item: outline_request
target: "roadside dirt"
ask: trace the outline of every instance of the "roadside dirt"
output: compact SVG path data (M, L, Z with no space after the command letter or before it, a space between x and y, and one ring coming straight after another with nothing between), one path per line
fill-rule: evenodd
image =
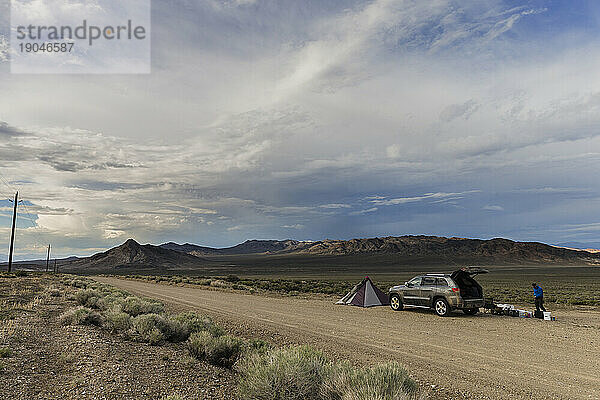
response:
M0 278L0 299L12 293L39 298L35 306L18 312L19 316L9 320L0 320L0 347L12 349L11 357L0 359L3 367L0 373L0 399L147 399L158 400L169 395L180 395L185 399L230 399L235 387L235 377L230 371L201 362L191 358L185 344L173 344L162 346L152 346L142 343L135 343L91 326L60 326L58 316L67 309L76 305L68 296L74 289L66 288L50 278ZM42 289L51 284L60 289L61 297L48 297ZM40 289L21 289L30 281L34 281Z
M387 307L366 309L335 305L323 299L307 299L261 296L165 285L103 277L96 279L139 295L156 298L175 308L200 310L230 330L243 336L258 336L280 343L307 343L315 345L334 357L347 358L361 364L394 360L401 362L420 383L433 388L431 398L506 399L600 399L600 311L561 310L555 313L558 319L554 322L479 314L475 316L455 315L443 319L425 311L411 311L393 312Z

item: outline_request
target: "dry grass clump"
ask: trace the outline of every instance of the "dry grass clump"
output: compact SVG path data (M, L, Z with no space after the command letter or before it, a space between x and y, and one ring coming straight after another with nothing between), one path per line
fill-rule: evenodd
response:
M225 331L220 327L214 324L214 323L209 317L201 316L195 312L189 311L191 312L184 312L180 313L173 317L173 319L183 324L187 328L189 335L198 332L207 331L213 336L220 336L225 334Z
M115 308L108 310L103 313L104 319L104 328L114 333L125 332L131 328L132 324L132 317L128 314L122 311L121 311L119 307L115 307Z
M205 360L214 365L220 366L228 368L232 367L241 356L245 349L245 343L243 339L234 336L224 335L216 337L206 331L202 331L191 335L188 342L188 347L191 354L195 357L201 360Z
M323 383L321 390L321 396L323 400L367 400L371 399L386 400L405 400L412 399L417 392L418 386L415 381L411 379L405 369L395 362L375 366L370 368L354 368L348 363L338 363L334 365Z
M191 334L202 332L206 332L213 337L218 337L224 335L224 330L213 323L210 318L201 316L194 312L184 312L173 316L157 313L141 314L130 319L131 328L127 333L132 339L150 343L155 345L164 342L179 342L187 340ZM112 311L114 318L120 317L125 325L126 317L117 311Z
M288 400L403 400L413 399L417 396L418 386L408 375L406 371L398 363L390 363L368 368L356 368L346 362L331 362L320 352L308 346L273 349L262 353L255 353L241 360L236 367L242 375L238 386L240 399L265 400L269 399Z
M242 376L238 386L240 398L258 400L319 400L321 387L330 367L327 359L322 353L308 346L293 347L274 349L265 353L254 354L242 360L237 367Z
M75 300L82 306L90 308L98 308L98 301L102 298L102 294L98 291L93 289L87 289L79 291L75 294Z
M158 314L164 312L164 306L162 303L155 301L143 300L138 297L134 296L128 296L121 304L122 310L128 314L135 317L142 314Z
M59 320L62 325L91 325L102 326L102 316L97 312L90 309L86 307L81 306L65 311L59 318Z
M85 289L92 281L88 279L79 277L74 277L76 278L63 278L62 283L68 286Z
M128 334L133 339L149 343L153 345L159 344L165 341L172 342L179 342L184 341L188 338L189 334L185 326L180 322L166 316L158 314L142 314L132 319L132 327Z

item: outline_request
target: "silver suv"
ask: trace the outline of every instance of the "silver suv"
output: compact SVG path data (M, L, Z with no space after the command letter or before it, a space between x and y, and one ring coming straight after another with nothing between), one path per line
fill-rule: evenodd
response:
M480 307L484 306L483 288L472 278L477 274L489 272L479 267L460 268L450 274L427 274L414 277L403 285L395 286L389 289L390 306L395 311L402 310L405 306L432 309L440 316L447 316L454 310L460 309L466 314L473 315L477 313Z

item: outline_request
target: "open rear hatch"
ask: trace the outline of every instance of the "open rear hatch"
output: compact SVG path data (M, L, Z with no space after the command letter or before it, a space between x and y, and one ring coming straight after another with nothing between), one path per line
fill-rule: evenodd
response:
M473 277L479 274L488 273L489 271L480 267L465 267L451 273L451 277L458 286L459 286L461 295L464 299L483 299L483 288L477 283Z

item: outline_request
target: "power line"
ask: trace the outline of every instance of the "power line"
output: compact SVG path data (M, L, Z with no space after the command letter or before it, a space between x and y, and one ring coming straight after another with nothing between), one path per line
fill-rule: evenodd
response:
M28 220L32 225L34 229L30 231L35 238L33 242L33 248L43 248L47 247L44 244L46 241L41 238L40 232L40 228L32 214L30 213L29 209L25 203L22 199L20 202L25 212L24 214L28 216L28 218L24 216L22 212L16 212L21 215L21 218ZM21 188L19 187L17 188L7 180L5 176L0 172L0 182L1 182L12 191L18 192ZM9 255L12 251L12 249L9 249Z
M12 197L11 195L7 195L7 193L1 190L0 191L0 195L2 195L2 197L6 197L6 199L10 199Z
M5 178L1 172L0 173L0 181L1 181L12 191L16 191L17 189L8 182Z
M11 187L12 186L8 184L1 174L0 175L0 180L10 191L11 192L15 192L16 190ZM2 196L8 198L6 199L11 199L12 197L12 195L7 195L4 191L0 191L0 194L2 194Z

